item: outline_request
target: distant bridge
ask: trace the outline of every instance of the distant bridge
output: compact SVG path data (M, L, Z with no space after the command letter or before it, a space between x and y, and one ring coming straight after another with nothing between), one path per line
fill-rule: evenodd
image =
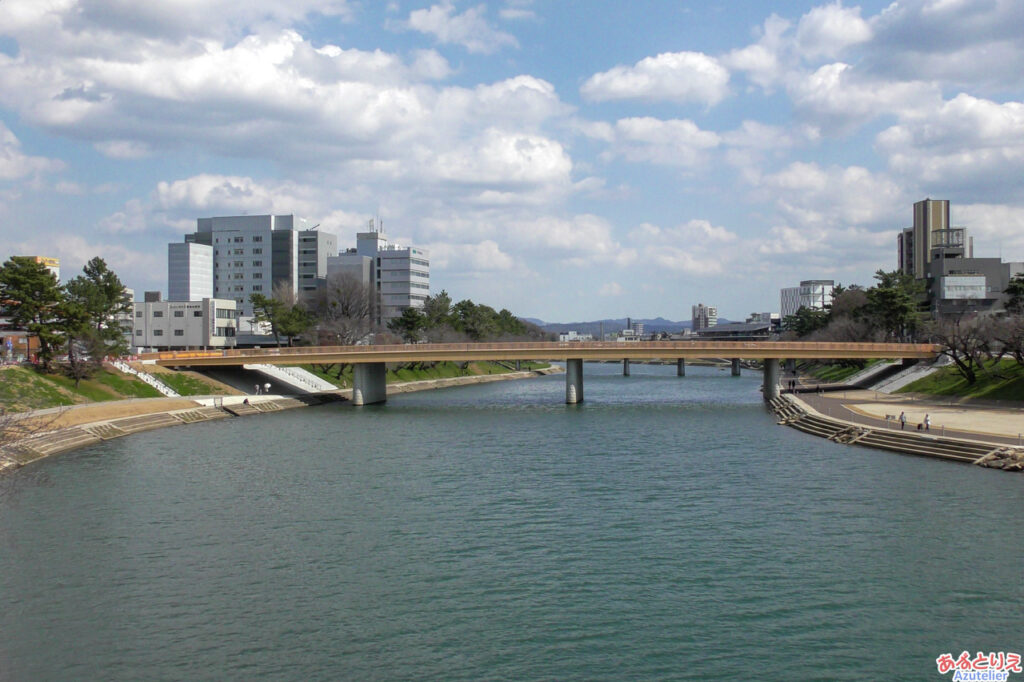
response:
M554 360L566 362L566 402L571 403L581 402L583 398L583 379L582 364L585 360L622 361L626 375L630 360L676 360L678 376L685 375L685 359L732 359L733 375L738 375L740 359L764 360L764 392L766 400L778 394L779 361L789 359L933 359L938 353L938 347L931 344L735 341L649 341L645 342L510 342L298 347L212 351L185 351L156 353L143 356L163 366L176 367L220 366L265 363L280 365L345 363L354 365L353 404L360 405L386 401L385 364L390 363L441 361L466 362L492 360Z

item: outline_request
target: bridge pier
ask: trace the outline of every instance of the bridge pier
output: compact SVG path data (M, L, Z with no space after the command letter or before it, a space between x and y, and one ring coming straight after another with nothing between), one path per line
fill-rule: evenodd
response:
M516 360L515 363L515 368L516 372L521 371L521 360Z
M780 396L780 363L779 359L767 358L763 362L763 397L765 401L769 401Z
M677 377L685 377L685 358L678 358L676 365Z
M575 404L583 401L583 359L566 359L566 404Z
M731 361L731 376L741 376L740 358L733 358Z
M358 363L353 366L353 382L352 401L353 405L360 406L385 402L387 397L386 382L386 363Z
M630 358L624 358L622 362L623 372L623 376L630 377Z

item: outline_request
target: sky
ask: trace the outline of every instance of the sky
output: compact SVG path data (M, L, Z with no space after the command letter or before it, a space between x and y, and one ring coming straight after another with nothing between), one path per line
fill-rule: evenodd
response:
M98 254L136 291L167 289L166 245L194 230L197 217L290 212L337 235L344 248L376 217L392 240L430 249L432 289L554 323L612 317L689 319L692 304L718 305L720 317L740 320L753 311L779 311L779 289L809 278L868 285L875 270L896 268L896 233L912 223L912 203L927 197L950 200L952 223L970 228L977 255L1024 261L1024 3L1019 0L916 0L864 3L502 0L497 2L328 0L0 0L0 255L56 255L65 281Z

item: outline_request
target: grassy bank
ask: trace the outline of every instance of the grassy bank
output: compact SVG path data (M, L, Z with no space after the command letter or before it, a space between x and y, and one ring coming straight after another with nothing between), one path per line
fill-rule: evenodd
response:
M60 374L44 374L27 367L13 366L0 370L0 403L9 413L92 402L100 402L133 398L162 397L158 391L142 381L114 370L102 369L89 379L83 380L76 386L74 380Z
M858 373L864 369L883 361L881 360L869 360L860 365L849 365L826 363L813 363L801 365L799 369L801 374L808 375L823 383L841 383Z
M954 366L945 367L900 389L897 393L917 393L949 397L953 396L968 399L1024 401L1024 367L1013 360L1005 359L996 363L987 363L984 370L978 370L975 384L969 384L959 373Z
M465 363L443 362L427 362L398 365L388 364L387 383L395 383L466 376L473 376L508 373L514 371L514 363L505 364L494 362L475 362ZM340 388L352 388L352 365L341 367L337 365L301 365L302 368L331 383ZM549 367L548 363L521 362L521 370L528 370Z

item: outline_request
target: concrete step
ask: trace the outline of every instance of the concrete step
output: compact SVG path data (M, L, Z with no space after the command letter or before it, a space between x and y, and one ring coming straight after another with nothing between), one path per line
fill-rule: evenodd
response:
M124 418L112 421L111 423L128 433L133 433L180 424L181 420L175 418L173 415L165 413L156 413L158 414L143 415L135 417Z
M244 416L256 414L261 414L262 410L258 409L251 404L238 403L233 405L224 405L223 409L231 414L235 416Z
M85 426L84 429L104 440L109 440L127 435L127 432L112 423L99 423Z

